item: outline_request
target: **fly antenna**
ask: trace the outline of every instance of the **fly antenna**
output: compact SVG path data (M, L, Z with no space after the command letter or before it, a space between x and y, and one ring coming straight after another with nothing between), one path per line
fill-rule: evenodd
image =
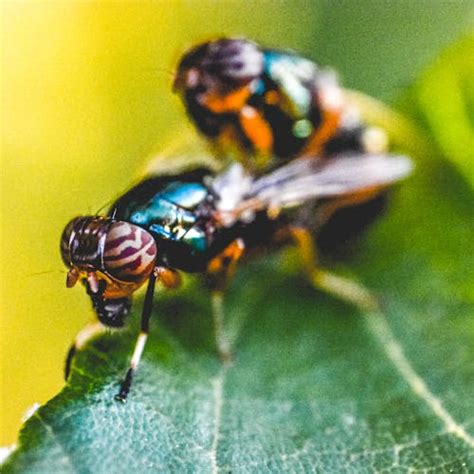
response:
M64 270L46 270L48 271L44 271L29 273L25 275L27 278L34 277L47 274L58 273L65 274L68 272Z
M113 199L110 199L99 208L94 215L100 215L101 212L113 202ZM116 210L113 211L116 212Z
M176 73L174 72L176 71L164 68L159 68L153 67L151 68L145 68L144 70L148 72L159 73L165 74L166 75L171 78L174 78Z

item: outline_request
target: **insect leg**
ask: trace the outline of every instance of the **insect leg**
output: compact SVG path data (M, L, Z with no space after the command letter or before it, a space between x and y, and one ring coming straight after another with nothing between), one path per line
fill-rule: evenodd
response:
M224 321L225 317L224 306L224 295L222 291L214 290L211 294L212 312L216 346L219 357L223 363L229 363L232 359L232 355L228 340L225 336L224 329Z
M131 387L134 374L136 371L145 346L149 331L149 320L151 315L153 304L154 289L157 276L157 272L153 271L149 279L148 285L143 307L141 321L141 329L137 339L128 370L123 381L122 381L119 393L114 398L119 401L125 402Z
M134 374L136 371L145 346L149 331L149 321L152 313L154 290L157 279L168 289L172 289L178 287L181 282L179 273L174 270L163 267L156 267L150 276L142 312L141 325L141 329L135 345L134 351L131 358L129 368L123 381L120 388L119 394L116 395L115 399L122 402L126 401L128 394L130 390Z
M311 234L307 229L299 227L291 227L290 232L294 241L300 252L302 263L310 281L317 288L354 305L363 312L374 312L378 310L378 303L376 299L367 289L355 282L327 271L319 268L317 262L317 251Z
M244 243L242 239L236 239L220 254L211 261L208 266L208 281L211 287L211 298L216 348L222 362L228 363L232 360L232 356L228 341L224 332L224 292L228 284L235 272L237 264L244 251L245 247Z
M106 328L103 324L98 321L94 321L87 324L76 336L68 351L66 358L64 372L65 380L67 380L69 376L71 368L72 362L76 353L84 347L89 340L100 334L104 332Z

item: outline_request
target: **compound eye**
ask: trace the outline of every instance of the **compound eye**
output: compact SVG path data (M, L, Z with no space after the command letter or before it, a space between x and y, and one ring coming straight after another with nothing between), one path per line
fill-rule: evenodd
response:
M114 279L125 282L137 283L147 279L150 275L155 265L157 250L156 244L151 234L139 227L125 222L115 222L110 228L106 237L103 256L104 269L107 274Z
M74 225L77 219L75 218L70 221L66 226L62 234L60 244L60 248L61 256L63 261L66 266L71 266L71 257L70 248L71 236L74 230Z
M205 69L210 73L225 80L238 85L243 85L248 83L261 75L263 71L263 53L257 45L249 41L241 39L222 39L209 44L206 58L203 61Z

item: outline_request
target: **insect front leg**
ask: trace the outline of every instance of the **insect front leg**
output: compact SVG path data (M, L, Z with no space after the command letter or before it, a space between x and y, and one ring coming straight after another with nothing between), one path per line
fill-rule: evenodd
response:
M217 256L209 262L207 270L207 282L211 289L211 298L216 348L222 362L227 363L231 362L232 356L228 341L225 335L224 328L224 292L228 284L235 272L237 264L245 249L244 243L242 239L236 239Z
M356 306L360 310L366 312L376 312L378 309L378 303L375 297L364 287L353 281L319 268L317 261L317 251L311 233L306 228L300 227L290 227L290 233L299 251L302 265L309 279L314 286L319 289Z
M87 324L76 336L67 353L64 370L64 376L66 381L68 380L71 369L72 363L76 353L84 347L88 341L100 334L104 332L106 328L103 324L98 321L94 321Z
M157 279L167 288L176 288L180 283L180 278L178 273L173 270L162 267L156 267L149 278L147 289L142 311L140 332L137 339L127 372L124 379L121 384L119 392L115 397L115 399L122 402L126 402L132 384L133 378L137 370L149 333L149 321L152 313L155 284Z

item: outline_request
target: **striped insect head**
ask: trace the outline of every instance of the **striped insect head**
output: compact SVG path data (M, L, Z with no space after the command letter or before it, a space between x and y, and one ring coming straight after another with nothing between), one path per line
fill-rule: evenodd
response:
M113 223L108 230L104 245L103 258L104 271L110 276L115 279L123 282L136 283L145 281L150 275L155 265L157 253L157 247L154 239L150 233L138 226L122 221L118 221Z
M116 298L131 294L136 289L147 280L153 270L156 258L157 250L156 244L152 236L145 230L132 224L98 216L88 216L74 218L66 227L61 238L61 254L64 262L69 268L67 280L67 286L72 287L79 278L87 281L92 292L96 293L99 289L99 282L105 281L104 297Z
M202 92L209 92L223 94L248 84L255 79L260 77L263 71L263 52L256 44L249 40L236 38L232 39L222 38L197 45L186 53L179 64L174 84L174 89L182 93L188 90L196 89Z

